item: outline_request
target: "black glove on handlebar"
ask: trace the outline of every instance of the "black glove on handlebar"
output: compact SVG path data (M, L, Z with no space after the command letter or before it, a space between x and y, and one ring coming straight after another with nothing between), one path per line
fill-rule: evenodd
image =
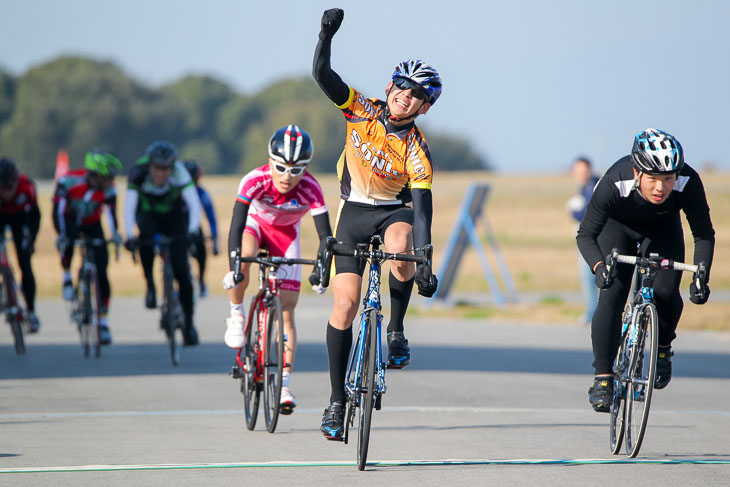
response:
M422 264L417 267L415 275L415 281L418 288L418 294L428 298L432 297L438 288L438 281L435 275L432 274L431 269L427 266Z
M707 277L706 264L702 262L698 265L700 269L697 274L694 275L689 289L690 293L690 301L695 304L700 305L704 304L708 301L710 293L710 289L707 283Z
M326 10L323 14L321 22L321 30L318 37L322 40L331 39L338 30L344 18L344 9L334 8Z
M600 289L607 289L611 287L613 283L613 270L609 271L605 263L601 262L598 265L595 270L595 274L594 278L596 286Z

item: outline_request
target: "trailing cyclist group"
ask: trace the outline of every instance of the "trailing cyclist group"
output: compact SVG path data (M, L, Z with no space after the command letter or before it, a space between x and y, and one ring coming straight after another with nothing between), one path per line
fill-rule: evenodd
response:
M309 281L320 295L331 278L334 304L326 327L330 396L321 420L321 432L329 440L343 440L347 396L344 388L353 339L352 325L359 308L366 260L335 253L331 275L324 276L328 237L333 237L341 248L353 250L379 236L386 253L422 256L431 243L433 162L426 138L414 121L428 112L442 94L442 80L435 68L416 58L399 62L385 86L385 99L368 96L346 83L331 67L332 41L344 19L344 10L331 8L323 13L313 61L312 75L328 99L343 113L346 129L344 149L336 165L341 197L333 229L323 190L307 165L313 159L315 143L303 127L290 122L274 132L267 145L268 161L242 176L235 195L228 239L229 272L222 279L230 301L223 339L228 348L241 349L248 345L244 295L250 284L251 260L266 248L270 257L301 259L300 224L307 212L312 215L319 241L315 270ZM689 290L691 303L704 304L710 296L709 279L716 239L703 184L698 172L685 162L681 144L667 132L651 128L637 133L630 153L613 164L597 183L577 233L577 247L594 274L600 297L591 324L595 375L588 399L595 411L610 413L615 395L615 361L622 339L622 313L631 289L632 267L615 265L612 254L656 254L681 263L686 253L680 211L685 213L694 241L694 264L704 270L693 277ZM123 226L117 220L115 179L122 171L122 162L112 154L95 148L86 154L83 169L70 171L56 179L52 216L63 277L62 296L71 301L75 295L71 266L75 240L85 235L106 242L93 248L102 306L98 332L102 345L113 342L107 317L112 292L107 273L109 258L106 241L139 253L145 282L144 307L156 308L158 296L153 275L154 235L166 235L184 321L182 332L186 347L199 344L194 317L194 285L188 255L197 258L199 296L205 296L206 238L201 230L201 212L207 213L214 256L219 252L216 220L210 197L200 185L201 166L192 161L182 161L175 146L166 140L152 143L128 173ZM30 263L40 222L35 186L8 157L0 159L0 225L10 227L17 252L30 332L37 332L41 324L35 311L35 281ZM387 329L387 367L398 370L410 364L411 350L403 326L414 284L422 296L432 297L439 284L425 260L392 260L388 277L390 313ZM681 273L661 268L652 285L658 320L658 353L654 389L667 387L672 377L672 345L684 304L679 290ZM302 265L282 265L277 268L285 344L281 378L280 413L291 414L296 406L291 377L297 346L294 312L301 288ZM104 214L108 241L101 221Z

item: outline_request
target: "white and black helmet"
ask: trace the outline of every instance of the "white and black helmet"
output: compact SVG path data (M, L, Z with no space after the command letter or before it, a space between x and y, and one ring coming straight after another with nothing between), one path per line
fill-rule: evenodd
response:
M650 128L638 133L635 137L631 154L632 160L634 165L639 171L652 174L667 174L678 173L682 168L684 164L683 150L679 142L671 135L663 131L656 129Z
M308 164L312 157L314 149L312 141L309 134L296 125L288 125L277 130L271 137L268 144L268 153L271 158L279 162L289 164Z
M422 87L426 92L429 98L428 102L433 105L442 93L442 81L437 71L431 66L418 59L408 59L398 64L395 69L392 75L392 79L401 78L405 78L410 80Z

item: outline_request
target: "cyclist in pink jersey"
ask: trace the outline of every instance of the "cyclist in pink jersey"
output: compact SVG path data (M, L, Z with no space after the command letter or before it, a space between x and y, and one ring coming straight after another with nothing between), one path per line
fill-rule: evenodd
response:
M223 279L224 288L229 290L230 304L230 315L226 322L225 343L232 348L241 348L245 345L243 297L249 282L249 263L242 263L240 269L235 268L235 257L238 252L243 257L256 256L260 247L267 247L271 256L300 258L300 222L307 212L311 211L320 241L318 258L322 258L326 238L332 234L328 212L321 187L315 178L306 170L314 149L310 136L295 124L277 129L268 142L269 163L251 171L243 177L239 185L229 235L229 250L230 270ZM296 348L296 333L294 319L294 311L300 290L301 266L280 266L279 274L284 276L281 286L281 295L284 323L284 333L288 335L285 352L287 364L293 364ZM283 374L280 410L281 414L291 414L297 402L289 387L291 370L290 366L285 368ZM314 290L321 294L325 289L315 285ZM243 280L238 282L237 274L243 274Z

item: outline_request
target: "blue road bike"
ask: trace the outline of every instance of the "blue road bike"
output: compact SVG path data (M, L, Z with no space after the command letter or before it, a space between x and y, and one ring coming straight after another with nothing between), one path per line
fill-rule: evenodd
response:
M622 316L622 336L613 368L614 374L614 396L610 411L610 446L613 454L618 454L625 439L625 452L631 459L638 455L645 434L656 375L656 368L658 349L658 317L654 297L654 279L659 270L672 270L693 272L698 282L704 282L705 267L686 264L667 259L655 253L651 253L645 257L622 255L614 248L606 265L610 268L617 263L635 265L632 290Z
M353 257L369 261L369 275L367 291L363 299L363 305L360 317L360 326L348 362L344 387L347 399L345 419L344 443L348 443L350 425L354 426L355 416L359 414L357 460L359 470L363 470L366 464L372 420L373 409L380 410L382 396L387 390L385 382L385 365L382 353L382 321L380 291L382 263L389 260L413 262L426 265L431 268L433 248L429 245L407 253L390 253L379 250L383 243L380 235L374 235L369 243L359 243L355 249L347 248L332 237L328 238L325 255L326 267L322 281L324 286L328 285L332 255ZM414 255L415 251L423 255Z

